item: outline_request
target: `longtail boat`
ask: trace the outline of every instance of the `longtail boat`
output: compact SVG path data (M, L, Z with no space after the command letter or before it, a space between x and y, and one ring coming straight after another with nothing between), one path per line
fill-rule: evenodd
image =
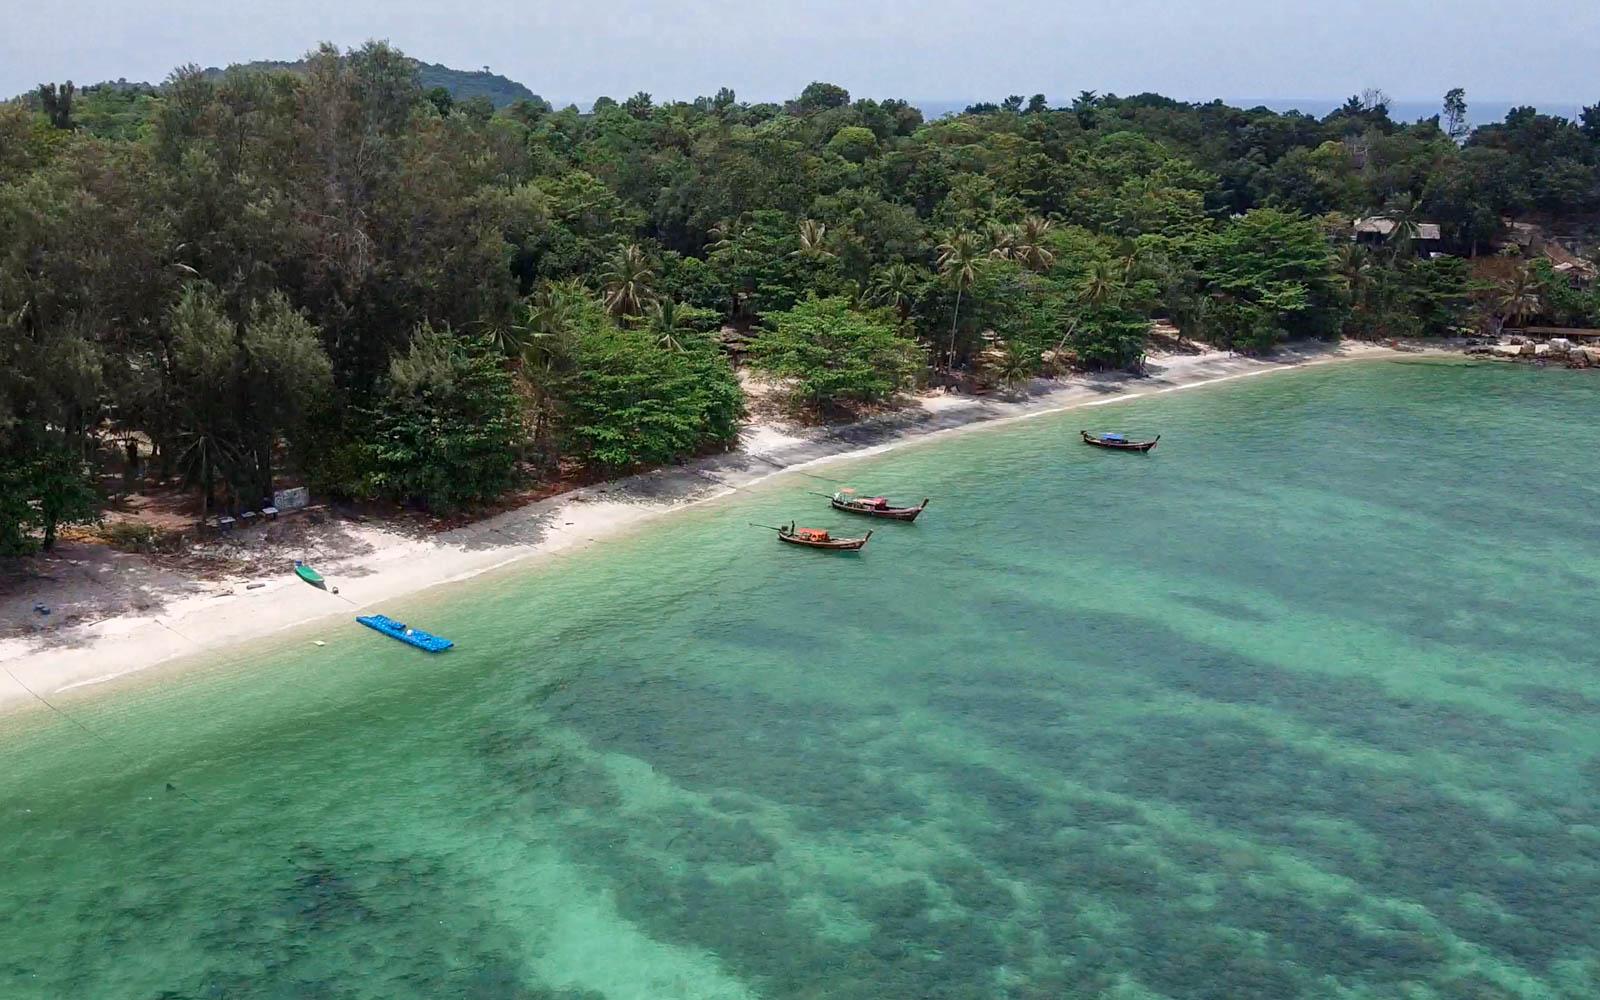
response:
M835 538L825 529L798 527L792 522L788 526L751 525L757 527L763 527L776 532L779 540L786 543L820 549L838 551L856 551L862 549L870 539L873 532L869 530L863 538Z
M320 589L327 589L324 577L312 567L300 560L296 560L294 566L295 573L304 581Z
M450 640L408 626L404 623L381 615L360 616L356 618L357 622L400 641L429 652L440 652L453 647L454 643Z
M1108 449L1139 452L1144 453L1154 448L1160 439L1160 434L1148 441L1134 441L1121 434L1110 433L1092 434L1085 430L1081 430L1080 434L1084 443Z
M925 497L919 505L907 507L894 507L883 497L854 497L851 490L842 490L831 495L817 494L827 496L832 507L839 510L871 517L907 522L913 522L929 503L929 499Z

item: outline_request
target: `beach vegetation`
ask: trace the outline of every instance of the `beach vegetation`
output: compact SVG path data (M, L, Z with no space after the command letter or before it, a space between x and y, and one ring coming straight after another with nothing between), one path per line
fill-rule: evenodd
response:
M184 65L160 83L49 84L0 104L0 460L6 545L43 542L45 509L71 518L91 506L114 442L138 437L151 458L125 484L192 489L210 514L255 508L288 478L332 495L452 507L474 503L519 480L580 464L607 471L682 458L733 442L741 406L732 369L747 344L753 364L792 381L798 398L818 412L877 403L922 380L967 387L1078 368L1139 368L1152 322L1170 323L1183 337L1253 353L1295 338L1432 336L1506 324L1600 325L1591 260L1547 249L1538 232L1586 233L1600 207L1600 104L1570 120L1519 107L1497 123L1468 127L1466 93L1452 89L1433 118L1398 122L1381 92L1359 95L1326 117L1086 91L1054 109L1044 95L1006 95L934 121L903 99L860 98L820 80L788 102L743 102L730 88L687 102L644 94L558 109L503 77L427 66L377 41L347 51L324 45L297 62L214 70ZM47 502L45 486L78 473L84 487Z
M897 319L889 309L856 309L843 297L819 299L813 296L787 310L768 316L768 328L753 346L751 365L770 376L795 380L795 396L804 403L824 410L883 401L910 385L923 363L922 350L901 332Z
M405 353L393 359L374 400L358 417L362 431L344 470L351 481L325 484L346 494L420 504L430 510L444 512L493 498L511 485L522 431L519 399L512 376L491 347L424 324L415 332Z
M737 439L744 398L728 361L709 338L685 329L685 308L661 304L649 328L625 328L602 317L585 322L572 344L570 362L550 389L555 413L556 435L565 454L578 454L608 472L669 463L730 445Z

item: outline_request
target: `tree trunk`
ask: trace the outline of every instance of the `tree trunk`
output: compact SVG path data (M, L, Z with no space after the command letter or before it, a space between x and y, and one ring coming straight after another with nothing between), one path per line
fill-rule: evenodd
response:
M270 434L264 442L260 460L260 471L259 494L255 499L263 505L270 503L270 499L273 495L273 448L274 442ZM253 501L252 506L256 505Z
M52 515L47 515L45 523L44 534L42 544L43 551L48 552L52 550L56 540L57 526L56 518Z
M948 364L949 369L953 371L955 364L955 347L960 305L964 288L962 284L958 283L958 293L952 323Z
M202 478L203 498L202 519L209 518L213 508L214 486L214 474L209 454L202 456Z
M139 473L139 459L138 444L136 440L131 438L124 443L125 455L125 465L123 477L124 491L128 493L134 492L137 484Z

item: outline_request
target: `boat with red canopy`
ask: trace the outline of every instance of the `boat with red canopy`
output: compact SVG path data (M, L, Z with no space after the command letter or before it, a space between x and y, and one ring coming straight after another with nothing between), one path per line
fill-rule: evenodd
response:
M917 506L901 507L893 506L885 497L858 497L853 495L855 491L850 489L843 489L831 495L815 494L827 497L834 508L839 510L871 517L908 522L914 521L926 507L930 500L926 498Z
M787 526L775 528L780 542L827 550L842 551L858 551L866 545L873 532L869 530L863 538L835 538L825 529L798 527L792 522Z

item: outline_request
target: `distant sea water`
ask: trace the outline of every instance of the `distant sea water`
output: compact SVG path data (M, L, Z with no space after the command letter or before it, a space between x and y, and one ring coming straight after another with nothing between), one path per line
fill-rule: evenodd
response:
M1542 112L1575 120L1581 109L1580 103L1473 101L1468 97L1468 121L1474 126L1501 122L1512 108L1531 103ZM1296 110L1321 118L1341 106L1345 99L1265 98L1224 98L1226 104L1247 109L1260 106L1282 113ZM1440 114L1442 101L1396 101L1389 106L1392 120L1408 123ZM963 111L972 101L925 100L913 102L929 120ZM1052 107L1067 105L1068 101L1052 99Z
M343 620L235 651L157 685L61 702L95 737L45 711L0 721L0 997L43 998L515 998L521 1000L1220 998L1570 998L1600 996L1600 674L1595 655L1600 453L1553 429L1596 426L1600 410L1593 374L1490 365L1369 362L1294 371L1016 423L808 470L900 499L935 498L916 525L882 524L860 558L790 549L748 522L865 529L806 491L832 485L795 474L661 520L633 535L383 608L457 640L455 651L432 658ZM1083 447L1080 426L1164 435L1145 458Z

